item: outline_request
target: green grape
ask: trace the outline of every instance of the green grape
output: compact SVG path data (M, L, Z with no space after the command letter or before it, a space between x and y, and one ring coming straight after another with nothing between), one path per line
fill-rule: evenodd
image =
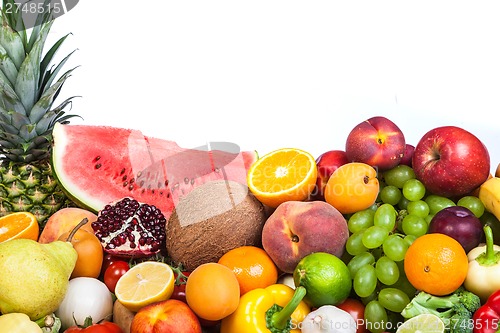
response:
M421 200L424 196L426 192L426 191L425 187L423 183L417 179L409 179L404 183L402 191L404 197L408 199L410 201L414 201Z
M409 214L403 218L402 225L403 232L407 235L413 235L418 237L423 235L427 233L428 227L428 225L424 218L417 216Z
M386 331L387 321L388 323L388 317L386 309L382 306L378 300L372 300L366 304L364 314L365 323L366 327L370 332L375 333L381 333Z
M386 185L390 185L395 186L400 189L402 189L404 184L407 180L415 178L415 173L413 169L409 166L402 164L389 170L385 171L383 175Z
M379 291L378 300L381 305L386 309L393 312L400 312L407 306L410 301L410 299L407 294L403 291L396 288L384 288Z
M386 256L381 256L377 261L375 265L375 269L376 275L379 281L386 285L391 285L397 282L400 274L399 269L396 263L392 260Z
M400 189L393 185L387 185L380 190L379 196L380 200L384 203L387 203L392 205L396 205L402 197L402 193Z
M435 215L430 214L428 215L424 218L428 225L429 225L431 221L434 216Z
M375 269L372 265L363 265L357 272L354 277L353 282L353 288L356 294L360 297L366 297L373 293L375 290L378 282L376 274Z
M385 240L382 246L384 252L387 257L394 261L402 261L404 258L407 250L409 246L405 240L400 236L396 234L392 234Z
M424 218L428 216L430 212L430 209L428 205L425 201L421 200L416 200L418 201L410 201L407 206L407 210L409 214L417 216Z
M356 212L350 216L349 220L348 221L348 228L351 233L355 233L362 230L367 228L373 225L374 219L375 211L369 208L367 208L367 209Z
M390 287L403 291L408 297L413 298L416 292L416 288L409 282L405 274L400 274L400 276L397 282L393 285ZM404 272L404 268L402 271L400 267L400 271Z
M371 252L375 259L376 260L378 260L382 255L383 257L383 251L381 246L374 249L371 249Z
M360 254L355 256L348 262L347 266L353 279L356 274L360 268L366 265L371 265L375 263L375 258L372 253L368 252L364 252Z
M377 300L378 296L378 290L376 289L375 291L368 296L366 297L360 297L360 299L365 306L371 301L373 300Z
M405 236L404 237L403 239L408 246L408 247L414 242L417 237L417 236L409 234Z
M406 198L403 195L400 201L399 201L397 205L399 209L404 210L408 209L407 208L407 204L408 205L410 201Z
M377 226L382 227L390 231L394 229L396 222L397 213L394 207L391 204L385 203L380 205L374 215L374 225Z
M478 218L479 218L484 214L485 208L484 204L483 203L478 197L472 196L464 196L458 200L457 205L460 206L467 208Z
M367 251L368 250L363 244L362 240L365 229L362 230L357 232L350 235L347 240L346 243L346 250L350 255L355 256L362 253Z
M445 197L444 197L432 194L430 195L429 195L425 198L425 202L429 205L431 215L435 215L438 212L444 208L457 205L450 199Z
M363 232L362 239L362 243L366 248L370 249L374 249L380 247L388 236L389 232L386 228L374 225L370 227Z

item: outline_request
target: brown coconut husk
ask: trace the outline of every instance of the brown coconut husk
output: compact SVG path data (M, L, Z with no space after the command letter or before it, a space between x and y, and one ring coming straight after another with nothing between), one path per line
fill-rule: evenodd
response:
M189 271L193 270L199 265L210 262L217 262L221 256L230 250L244 245L248 245L261 247L261 232L267 216L264 206L252 195L247 186L231 181L218 180L210 182L196 188L182 199L175 208L166 226L166 244L167 254L174 263Z

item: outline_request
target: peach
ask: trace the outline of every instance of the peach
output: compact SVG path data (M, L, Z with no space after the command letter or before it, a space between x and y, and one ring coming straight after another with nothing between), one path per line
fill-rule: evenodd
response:
M387 118L381 116L377 116L364 121L353 128L347 137L345 150L349 161L366 163L381 170L388 170L398 165L403 157L406 149L406 144L404 134L396 124Z
M339 167L349 162L345 151L341 150L331 150L325 152L319 156L316 160L317 170L317 177L316 186L311 197L312 200L324 200L324 189L330 177L335 170Z
M262 233L262 246L281 271L285 273L292 273L300 260L307 255L314 252L326 252L341 258L344 252L344 247L349 235L346 218L333 206L323 201L311 201L307 202L297 201L288 201L278 206L274 212L265 222Z
M135 314L131 324L130 331L136 333L172 332L179 333L201 333L202 331L200 323L197 317L187 304L181 301L173 299L169 299L167 300L153 303L142 308Z
M97 215L90 211L81 208L73 207L67 207L59 210L50 216L46 224L39 237L38 242L41 243L49 243L58 239L63 234L72 230L84 218L88 218L88 222L80 228L82 229L94 233L91 223L97 220Z

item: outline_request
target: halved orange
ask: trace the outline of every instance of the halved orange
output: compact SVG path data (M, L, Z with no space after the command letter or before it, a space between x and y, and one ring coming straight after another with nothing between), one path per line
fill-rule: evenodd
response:
M307 199L315 188L317 177L317 167L314 157L309 153L303 150L295 148L282 148L271 152L263 156L252 164L247 175L247 183L250 190L259 201L270 207L275 208L280 204L284 202L293 200L300 201Z
M173 293L175 280L173 270L168 264L154 261L144 261L132 267L123 275L119 279L115 288L115 296L125 307L134 312L136 312L143 307L152 303L164 300L169 299Z
M0 218L0 243L8 240L20 238L31 239L37 241L39 234L39 226L38 222L36 218L32 213L26 212L14 212L16 213L11 213Z

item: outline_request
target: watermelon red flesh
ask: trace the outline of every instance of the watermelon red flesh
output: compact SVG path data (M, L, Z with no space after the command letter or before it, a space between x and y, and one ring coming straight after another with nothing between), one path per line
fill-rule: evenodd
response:
M106 126L70 125L56 124L53 131L54 143L52 153L54 172L61 186L71 199L84 208L97 212L107 204L130 196L138 201L158 207L168 219L177 202L194 188L208 181L224 179L235 181L246 185L246 177L249 167L258 158L254 151L233 151L186 149L178 146L175 142L144 136L140 131ZM234 150L235 145L226 144Z

